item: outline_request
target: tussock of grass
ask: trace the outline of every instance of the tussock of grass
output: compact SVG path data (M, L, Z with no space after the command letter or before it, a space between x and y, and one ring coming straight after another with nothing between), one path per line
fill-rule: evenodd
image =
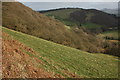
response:
M51 42L35 37L18 32L5 28L3 28L3 32L5 32L9 34L26 45L32 48L37 52L40 54L37 54L43 57L37 57L45 63L41 66L44 68L49 71L52 71L59 74L63 75L65 77L70 77L69 75L65 74L64 70L65 71L66 70L80 76L81 78L86 77L95 78L99 77L100 78L117 78L118 76L118 65L119 59L118 61L117 57L112 56L104 54L94 53L93 54L82 51L72 48L61 45Z

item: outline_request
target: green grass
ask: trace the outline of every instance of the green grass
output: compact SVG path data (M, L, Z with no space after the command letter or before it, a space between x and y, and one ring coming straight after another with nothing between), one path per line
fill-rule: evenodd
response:
M79 74L81 78L87 77L88 78L98 78L96 77L103 78L117 78L118 76L118 62L119 62L118 58L113 56L97 53L92 54L72 48L61 45L51 42L35 37L18 32L5 28L3 28L3 32L5 32L9 34L14 38L18 40L28 46L32 48L37 52L40 54L37 54L43 57L41 57L35 56L44 62L45 63L39 66L41 66L47 70L49 70L64 76L65 77L71 77L63 72L65 71L63 70L68 70L69 72L76 73L78 76Z
M101 33L101 36L104 37L110 37L114 39L118 40L119 36L118 35L118 31L108 31Z
M71 27L76 26L76 22L71 21L67 20L61 20L64 24L70 26Z
M46 15L49 16L60 21L66 25L70 26L71 27L76 25L76 22L65 19L58 16L48 15L50 14Z
M81 11L81 9L62 9L64 10L59 10L47 12L46 11L45 15L53 17L54 15L54 18L59 20L65 24L66 25L73 27L74 26L78 26L76 25L80 23L76 21L75 21L72 20L72 21L68 18L70 18L70 14L76 11ZM92 23L84 23L86 24L82 24L82 26L88 29L97 29L102 27L104 26ZM86 14L86 16L87 16L85 20L86 20L86 22L90 20L93 15L94 17L94 14L89 12L89 13Z
M84 23L86 24L82 24L82 26L88 29L95 29L103 27L103 26L97 24L91 23Z
M77 26L78 22L74 21L71 21L69 20L70 14L71 13L75 11L80 11L80 9L68 9L66 10L60 10L48 12L44 13L48 16L50 16L61 21L62 22L66 25L73 27L73 26ZM82 24L82 26L88 29L97 29L102 27L104 26L92 23L84 23L86 24ZM90 13L88 14L87 15L86 20L90 20L91 18L94 14Z
M70 27L76 26L76 22L74 21L70 21L69 18L71 13L75 11L80 11L82 9L65 9L63 10L59 10L47 12L46 11L45 15L50 16L54 18L59 20L65 24L65 25L72 26ZM53 16L54 16L55 17L53 17Z
M59 10L47 12L45 14L49 16L50 14L50 16L54 16L58 17L62 19L66 19L69 18L70 14L71 13L75 11L80 11L80 9L62 9L64 10Z
M61 21L62 22L66 25L73 27L73 26L77 26L77 24L81 24L79 22L75 21L71 21L69 18L71 13L75 12L76 11L81 11L81 9L65 9L63 10L59 10L47 12L46 11L45 15L50 16ZM88 29L97 29L102 27L104 26L92 23L84 23L86 24L82 24L82 26ZM90 20L93 15L94 17L94 14L89 12L89 13L86 14L86 16L87 16L85 20L86 20L86 22Z

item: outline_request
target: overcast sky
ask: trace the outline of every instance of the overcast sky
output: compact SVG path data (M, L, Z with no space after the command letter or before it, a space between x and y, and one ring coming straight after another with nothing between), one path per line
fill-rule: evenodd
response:
M78 8L93 9L100 9L98 10L106 8L111 9L117 9L118 8L118 4L119 0L15 0L21 2L27 6L33 9L34 10L46 10L60 8L65 8L69 7L74 8ZM15 1L13 0L2 0L3 2L5 1L9 2L8 1L12 2L10 1Z
M33 9L34 10L46 10L60 8L65 8L69 7L74 8L78 8L93 9L102 9L106 8L111 9L117 9L118 7L118 2L22 2L23 4Z
M27 2L119 2L119 0L18 0L16 1Z

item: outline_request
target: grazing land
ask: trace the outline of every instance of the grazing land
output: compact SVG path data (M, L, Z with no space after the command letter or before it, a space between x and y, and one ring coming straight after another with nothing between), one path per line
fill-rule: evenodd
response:
M67 47L62 45L47 41L36 37L25 34L15 31L5 28L3 28L3 33L5 33L12 37L12 39L16 40L20 42L30 48L36 52L37 53L33 53L29 51L25 51L26 55L27 53L31 59L33 59L35 58L41 61L42 62L37 62L37 67L41 67L42 68L47 72L53 72L54 74L51 73L52 76L57 77L61 77L68 78L72 77L81 78L118 78L118 63L119 61L117 57L112 56L104 54L96 53L90 53L79 50L78 50L74 48ZM10 41L11 38L3 36L3 39ZM31 62L34 63L35 65L35 62ZM8 57L9 59L11 58L9 57ZM28 74L27 71L26 74ZM4 61L3 64L4 66ZM28 65L30 64L25 64ZM41 76L44 77L46 76ZM3 54L5 54L4 52ZM15 75L14 77L16 77ZM46 77L48 77L47 75Z

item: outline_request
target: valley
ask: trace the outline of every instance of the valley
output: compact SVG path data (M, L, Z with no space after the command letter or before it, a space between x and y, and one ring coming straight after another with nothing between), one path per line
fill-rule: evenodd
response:
M118 68L120 54L119 45L119 38L118 21L119 17L111 14L106 13L102 11L95 9L72 8L62 8L39 11L36 11L20 2L3 2L2 5L2 27L0 27L0 29L2 29L2 60L2 77L5 78L51 78L49 79L58 78L70 78L74 79L79 78L77 79L96 78L112 78L111 80L114 78L117 79L119 76L119 72Z

